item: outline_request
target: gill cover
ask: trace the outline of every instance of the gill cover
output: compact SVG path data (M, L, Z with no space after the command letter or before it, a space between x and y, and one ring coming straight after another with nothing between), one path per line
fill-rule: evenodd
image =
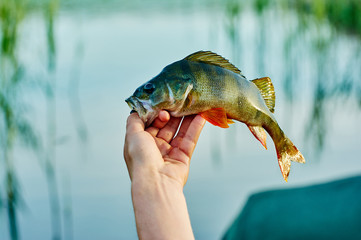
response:
M193 84L191 78L182 76L172 76L174 77L167 78L165 82L168 92L168 97L170 105L165 109L168 110L176 110L173 108L177 108L182 107L184 103L190 92L193 88Z

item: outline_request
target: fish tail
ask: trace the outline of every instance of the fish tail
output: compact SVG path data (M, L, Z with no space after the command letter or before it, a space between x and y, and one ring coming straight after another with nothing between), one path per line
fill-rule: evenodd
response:
M283 138L278 139L275 141L275 145L278 159L279 166L286 183L288 178L290 170L291 162L292 161L301 163L305 163L305 159L301 153L288 137L283 134Z
M302 163L305 163L305 159L301 153L288 137L287 137L279 126L276 121L275 121L270 118L268 122L269 123L264 126L266 130L272 138L275 145L276 150L280 169L285 180L287 182L288 177L290 171L291 161Z

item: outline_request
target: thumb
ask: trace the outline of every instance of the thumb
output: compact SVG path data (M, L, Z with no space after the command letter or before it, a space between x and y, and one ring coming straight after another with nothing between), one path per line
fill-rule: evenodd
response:
M145 126L143 121L140 118L138 114L139 113L133 113L129 115L127 121L126 130L127 134L136 133L142 131L144 131Z

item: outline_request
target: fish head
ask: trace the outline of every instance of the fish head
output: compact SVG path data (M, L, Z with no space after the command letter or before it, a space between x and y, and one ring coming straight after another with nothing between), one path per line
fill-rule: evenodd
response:
M148 127L154 120L157 117L160 110L157 106L157 102L159 105L159 90L156 90L155 85L151 80L136 89L132 96L131 96L125 100L128 105L132 110L137 112L139 116L145 124Z
M125 100L129 106L132 110L137 112L139 116L145 124L146 128L150 125L158 115L161 110L175 111L180 108L183 104L193 86L191 83L189 78L161 73L161 74L137 88L131 97L130 97Z

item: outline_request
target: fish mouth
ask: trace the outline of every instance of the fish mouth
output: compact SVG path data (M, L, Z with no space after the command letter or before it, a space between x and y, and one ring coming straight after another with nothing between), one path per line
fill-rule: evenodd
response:
M135 111L136 113L137 111L139 115L140 114L146 110L143 106L138 99L132 96L128 98L125 101L131 109L131 113Z
M154 120L158 115L158 111L154 110L149 100L140 100L137 98L133 96L130 97L125 100L125 101L131 109L131 113L133 112L137 112L139 116L145 124L146 127L148 127Z

